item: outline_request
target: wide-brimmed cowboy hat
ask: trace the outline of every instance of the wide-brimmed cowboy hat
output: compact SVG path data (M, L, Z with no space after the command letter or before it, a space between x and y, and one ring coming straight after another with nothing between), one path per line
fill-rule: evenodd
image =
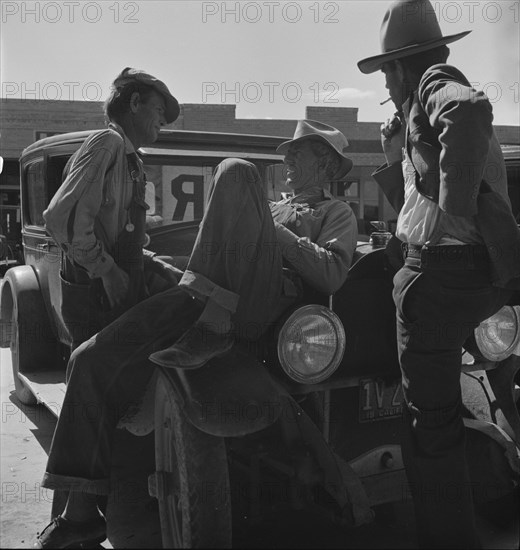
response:
M467 31L443 37L434 9L429 0L396 0L389 7L384 17L380 33L381 47L382 53L359 61L358 66L361 71L366 74L372 73L381 69L384 63L435 48L458 40L472 31Z
M170 92L168 88L163 82L142 70L127 67L117 76L112 85L112 87L116 89L122 87L131 82L138 82L150 86L164 98L166 107L165 116L167 123L171 123L177 119L180 113L180 108L177 100Z
M351 159L346 156L346 151L349 146L348 141L344 134L337 129L333 127L317 121L308 120L299 120L295 130L293 139L284 142L279 146L276 151L284 155L288 152L290 145L296 142L306 139L311 139L325 143L334 149L338 154L341 161L341 165L334 179L339 179L345 176L351 170L353 163Z

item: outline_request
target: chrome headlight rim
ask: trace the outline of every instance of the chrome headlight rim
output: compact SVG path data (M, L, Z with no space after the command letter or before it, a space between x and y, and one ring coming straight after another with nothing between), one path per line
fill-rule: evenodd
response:
M520 346L520 305L505 305L493 315L484 321L474 330L473 335L474 341L479 354L484 360L494 362L500 362L509 358ZM486 345L486 330L483 326L490 321L489 320L499 316L502 310L511 311L514 321L516 334L511 344L506 348L500 351L496 352L491 351ZM520 350L516 353L520 354Z
M346 345L345 331L342 323L338 315L328 308L324 306L315 304L309 304L296 309L289 315L286 318L278 333L277 350L278 359L283 370L290 379L298 383L307 385L317 384L326 380L335 372L341 363L344 353ZM304 375L293 367L287 359L284 346L284 342L288 340L287 336L297 320L313 315L323 316L334 329L335 334L336 348L332 358L324 368L314 375Z

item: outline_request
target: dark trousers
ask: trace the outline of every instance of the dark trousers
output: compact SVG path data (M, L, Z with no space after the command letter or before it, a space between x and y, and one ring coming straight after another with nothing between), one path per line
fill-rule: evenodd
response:
M462 347L466 339L480 322L492 315L507 302L511 293L491 286L487 268L469 268L462 264L435 265L432 269L421 267L418 260L408 258L404 266L394 277L394 299L397 309L397 333L404 394L404 430L402 446L404 463L414 504L419 542L422 547L453 548L479 548L475 525L471 484L465 453L465 435L463 421L460 383Z
M70 375L64 400L51 445L47 466L42 485L52 489L81 491L101 495L109 494L109 485L112 442L115 429L120 418L129 407L138 403L154 371L153 365L148 359L150 354L173 343L195 322L202 310L202 305L179 287L174 288L149 298L138 304L96 335L81 345L73 352L69 364Z
M274 225L257 170L252 164L237 160L226 160L218 167L211 190L208 206L186 271L178 286L142 301L74 351L68 366L69 378L63 406L53 438L46 471L42 485L50 489L82 491L100 495L108 494L113 434L119 420L127 408L138 401L153 373L153 365L148 359L149 355L172 344L197 320L203 309L203 302L192 298L191 294L209 297L233 311L239 333L250 341L260 337L272 320L296 299L297 292L283 293L283 272L281 251L277 248Z

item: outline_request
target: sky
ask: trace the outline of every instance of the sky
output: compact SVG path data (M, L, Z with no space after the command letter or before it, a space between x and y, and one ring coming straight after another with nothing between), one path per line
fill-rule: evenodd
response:
M236 118L296 119L305 117L305 106L356 107L359 121L383 121L394 112L392 104L378 105L387 98L382 72L364 76L356 66L360 59L380 53L379 30L389 0L285 1L229 1L167 0L27 1L1 0L0 61L1 97L21 99L104 100L116 75L127 66L143 69L164 81L181 103L237 104ZM431 0L444 36L471 29L470 35L450 45L451 55L449 61L463 71L476 88L484 90L492 102L496 125L520 125L520 49L519 0L482 1L478 0Z

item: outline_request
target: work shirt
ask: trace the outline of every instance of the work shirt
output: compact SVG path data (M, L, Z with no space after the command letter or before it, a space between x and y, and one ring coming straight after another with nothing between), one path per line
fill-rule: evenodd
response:
M48 232L64 250L71 260L83 267L92 278L103 276L111 269L114 263L112 252L120 234L128 224L132 223L129 212L133 194L133 184L126 155L135 154L139 172L138 179L144 183L144 174L142 164L132 144L119 125L111 122L107 129L96 133L89 137L71 159L68 172L62 185L52 199L48 207L43 214Z
M440 245L482 244L482 240L473 219L450 215L445 212L433 201L419 193L415 184L415 170L406 151L404 149L402 166L404 182L404 204L398 216L396 235L401 241L418 245Z
M336 292L345 281L357 243L357 223L354 213L348 204L337 199L328 191L317 186L282 201L270 203L273 220L284 227L277 227L277 236L285 262L297 271L303 280L320 291L329 294Z

